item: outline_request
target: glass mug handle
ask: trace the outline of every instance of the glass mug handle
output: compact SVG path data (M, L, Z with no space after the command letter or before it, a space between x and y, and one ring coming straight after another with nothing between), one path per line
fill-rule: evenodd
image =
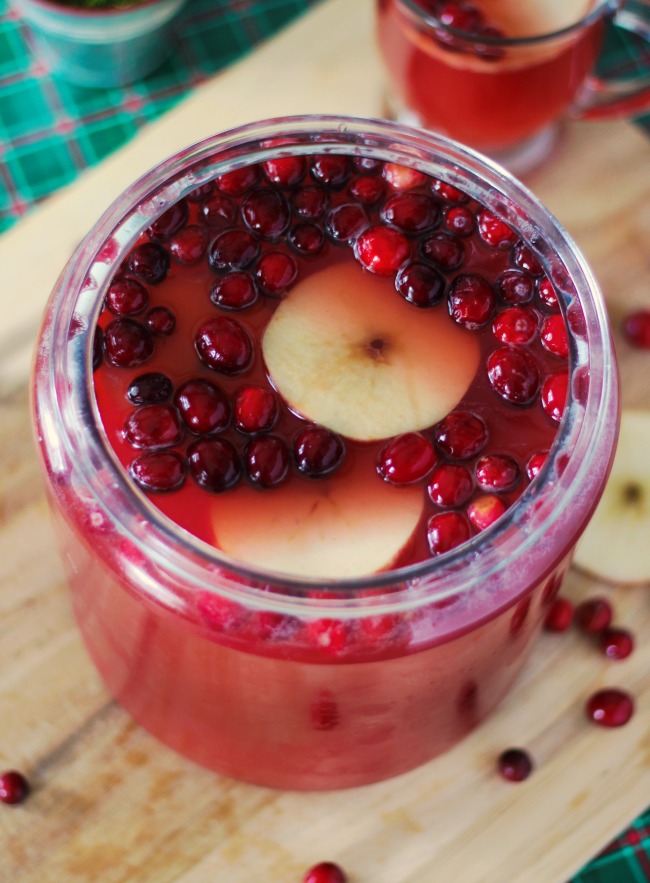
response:
M643 76L615 78L604 76L591 75L587 80L571 114L577 118L593 120L621 117L629 117L650 109L650 67ZM650 3L646 0L636 0L619 11L614 16L611 23L627 35L631 34L643 41L643 51L646 58L650 57Z

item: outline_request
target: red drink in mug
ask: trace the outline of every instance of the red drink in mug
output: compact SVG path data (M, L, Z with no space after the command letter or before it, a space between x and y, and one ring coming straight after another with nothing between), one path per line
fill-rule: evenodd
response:
M103 217L63 272L44 320L34 374L35 419L48 490L78 621L90 654L112 694L154 735L183 754L226 775L278 788L342 789L386 778L425 762L455 744L497 705L520 670L608 474L617 427L617 382L605 313L596 285L576 248L546 210L516 182L443 138L377 121L304 116L249 126L203 142L162 164L130 188Z

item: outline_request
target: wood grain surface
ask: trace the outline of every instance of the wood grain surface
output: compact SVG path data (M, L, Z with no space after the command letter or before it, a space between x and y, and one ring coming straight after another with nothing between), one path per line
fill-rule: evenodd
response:
M564 591L576 600L598 591L612 597L618 623L634 630L638 648L627 661L608 662L579 634L543 635L516 689L491 719L453 751L417 770L385 783L333 794L282 793L237 783L201 770L158 744L110 699L91 666L74 625L48 519L30 435L27 386L30 354L46 296L72 248L119 189L155 162L185 144L232 125L270 115L299 112L381 113L381 76L373 45L371 0L329 0L271 42L206 85L120 151L0 238L0 767L25 770L35 789L23 807L0 807L0 881L11 883L292 883L316 860L336 860L349 871L351 883L562 883L646 807L650 793L650 609L647 590L601 586L571 570ZM526 181L578 241L601 283L616 330L625 311L650 301L650 142L628 123L569 125L552 161ZM587 695L602 685L618 685L636 694L637 712L628 726L607 732L588 723L583 710ZM650 355L631 351L616 332L625 404L650 405ZM508 785L494 774L495 755L512 744L527 746L536 760L535 775L520 785Z

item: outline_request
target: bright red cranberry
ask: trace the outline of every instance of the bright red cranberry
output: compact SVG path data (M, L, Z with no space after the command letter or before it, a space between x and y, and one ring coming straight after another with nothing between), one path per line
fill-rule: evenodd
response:
M561 633L567 631L573 623L574 613L574 605L569 599L562 597L556 597L551 604L545 616L544 625L545 630L555 633Z
M314 866L307 871L303 878L303 883L346 883L347 878L344 872L337 864L330 862L323 862Z
M237 216L237 211L236 204L228 197L222 193L216 193L200 206L200 216L208 227L215 228L226 228L232 226Z
M444 512L435 515L430 518L427 525L427 538L430 551L433 556L439 555L449 551L470 539L471 531L469 524L462 514L455 512Z
M551 282L547 277L543 277L538 281L537 288L539 297L542 304L544 306L549 310L556 311L560 309L559 304L555 290Z
M210 298L215 305L228 310L242 310L253 305L258 299L258 290L255 282L250 275L242 271L233 271L214 281L211 287Z
M219 234L211 244L208 251L208 261L212 270L216 272L226 272L232 270L243 270L255 261L259 253L260 247L256 238L250 232L243 230L231 229Z
M272 435L263 435L252 439L247 445L244 454L247 473L250 480L256 485L263 488L270 488L281 484L287 477L290 464L289 452L286 444L280 437Z
M292 187L296 185L301 181L305 174L306 166L306 161L304 157L300 156L287 156L268 160L262 163L262 167L265 175L270 182L279 186L286 187Z
M187 450L188 463L192 476L200 486L212 492L219 493L234 487L240 479L242 470L239 456L233 445L225 439L217 437L208 437L199 439L189 446Z
M487 427L480 417L468 411L454 411L445 417L434 429L434 436L437 444L445 454L454 459L468 459L479 453L486 445L489 437Z
M538 452L531 456L526 466L526 474L531 482L541 470L548 456L548 452Z
M233 406L233 414L235 426L239 431L249 434L269 431L275 424L279 415L279 407L277 398L271 390L263 387L248 385L239 389L235 395Z
M475 474L477 482L482 489L488 491L503 492L511 490L518 484L521 474L520 467L516 460L507 455L495 453L486 455L478 460L475 467Z
M479 233L484 242L496 248L508 248L516 242L517 238L516 234L508 225L486 209L480 211L477 218Z
M476 226L474 214L467 206L457 205L449 208L445 214L444 225L451 233L465 237L472 234Z
M306 636L310 642L321 650L335 656L343 654L349 649L351 633L350 625L346 622L338 619L328 618L321 618L308 623L306 627Z
M185 481L186 469L184 458L175 451L146 451L138 456L130 465L129 470L131 476L142 489L149 492L169 492L179 489Z
M402 485L412 484L425 478L435 465L436 459L435 452L430 441L420 433L414 432L409 432L395 437L384 446L378 455L377 470L380 476L385 480L393 484Z
M650 310L646 309L641 309L629 313L624 319L622 328L625 338L632 346L643 349L650 349Z
M291 247L304 256L318 255L322 250L325 243L325 236L321 227L317 224L304 222L296 225L291 229L287 235L287 241Z
M568 357L568 341L566 327L562 314L556 313L545 318L542 324L540 335L542 344L547 351L562 358Z
M399 268L408 258L410 254L410 244L403 234L396 230L382 225L374 225L367 229L360 235L355 244L355 253L357 258L366 269L378 275L390 275L396 272Z
M173 385L171 380L165 375L159 372L152 372L137 376L130 383L126 395L130 402L135 405L158 404L165 402L169 399L173 391Z
M634 712L634 702L631 696L622 690L615 688L605 688L595 693L588 699L585 710L588 718L600 726L613 728L622 726L628 723Z
M543 272L542 266L537 256L530 246L520 240L513 248L512 256L513 262L518 268L525 271L533 276L540 276Z
M452 285L448 297L449 312L456 323L469 330L475 330L486 324L491 318L495 305L495 296L491 285L484 277L474 274L464 274L456 277Z
M326 228L328 233L335 241L350 242L354 241L367 226L369 222L368 217L363 207L355 203L344 203L330 210L326 220Z
M436 466L430 477L427 488L428 495L433 503L442 508L457 508L468 502L474 490L474 486L471 474L465 467L457 464L444 463Z
M27 797L30 791L30 787L27 779L23 774L15 770L8 770L0 773L0 802L10 805L16 805L22 803Z
M529 303L533 297L535 289L533 279L524 273L517 270L507 270L498 276L495 283L496 289L501 299L508 304L521 305Z
M262 255L257 264L256 271L256 278L261 289L268 295L277 296L284 294L291 286L297 278L298 268L295 260L291 255L281 251L269 251Z
M607 627L601 632L598 639L598 645L601 652L608 658L614 660L621 660L630 656L634 649L634 639L632 634L628 630L620 628L611 628Z
M392 189L402 191L409 190L421 186L426 182L427 178L425 174L415 169L400 164L388 162L383 166L382 173L384 178Z
M609 601L604 597L597 596L589 598L577 605L575 612L575 624L581 631L587 634L594 635L599 634L609 627L612 621L613 615L612 607Z
M142 312L149 305L149 294L145 286L136 280L125 277L119 277L111 283L106 296L106 306L115 316L126 316L135 315Z
M519 782L523 781L529 777L533 770L533 763L531 757L525 750L518 748L512 748L504 751L499 757L497 763L500 775L505 779L512 782Z
M129 318L115 319L107 325L104 331L104 350L106 358L109 362L117 367L134 367L143 363L152 355L154 348L153 338L149 332L141 323Z
M430 185L433 192L443 201L449 203L457 203L459 204L467 202L469 198L465 193L454 186L439 179L433 178Z
M255 165L249 165L238 169L233 170L216 177L214 182L216 186L221 192L234 196L240 196L249 190L256 184L259 179L259 168Z
M253 356L253 344L247 331L236 321L227 317L220 316L208 320L201 325L195 337L195 345L200 358L209 367L222 373L230 375L240 373L246 370L252 362Z
M502 343L525 345L533 340L537 332L537 318L533 310L522 306L512 306L503 310L495 316L492 326L494 336Z
M243 219L250 229L259 235L269 239L276 239L286 231L290 221L290 211L285 198L280 191L271 188L257 190L251 193L244 199L241 209Z
M350 183L349 188L350 195L357 201L365 205L373 205L381 199L385 191L385 183L382 177L375 175L362 175Z
M461 239L448 233L441 232L432 235L423 241L420 247L422 255L443 269L449 271L457 269L463 264L465 256L465 247Z
M161 244L149 242L135 246L129 254L127 261L128 267L132 274L150 284L156 284L162 281L167 275L169 268L169 253Z
M298 189L293 195L292 200L295 213L302 218L310 220L315 220L321 217L325 213L329 206L330 201L327 192L319 187L310 185Z
M421 233L435 225L439 216L439 207L433 198L425 194L407 191L398 193L387 200L381 210L381 218L387 223L406 233Z
M163 306L159 306L151 309L147 314L145 318L145 322L146 326L151 333L156 336L167 336L173 333L176 326L176 319L174 313L168 308Z
M221 597L210 591L202 591L197 594L196 601L196 610L204 625L217 632L239 632L247 622L247 616L242 606L227 598Z
M208 236L205 228L197 225L188 225L173 235L169 242L169 248L172 258L179 263L189 265L197 264L204 256L208 242Z
M311 164L311 175L318 182L330 188L335 189L341 188L346 182L351 172L351 165L350 158L343 155L329 154L313 156Z
M124 431L124 437L133 447L153 450L172 446L178 444L182 438L182 428L177 411L174 407L168 404L142 405L131 413L125 422Z
M168 240L183 227L188 218L188 206L186 200L180 200L169 208L148 227L147 233L152 240L163 242Z
M546 378L542 386L541 397L542 406L545 412L553 422L558 423L561 421L563 415L567 397L569 379L567 371L562 371L551 375Z
M230 408L228 398L220 388L204 378L195 378L185 382L178 387L174 396L174 402L186 426L194 433L199 435L220 432L228 426L230 419Z
M442 300L445 290L445 281L442 275L432 266L421 262L411 262L399 270L396 276L395 283L396 291L407 301L416 306L424 308L435 306Z
M488 378L494 390L504 399L514 404L523 405L531 403L536 397L539 391L540 379L537 363L533 357L526 350L517 347L505 346L494 351L488 356L487 363Z
M502 498L492 494L486 494L473 500L469 505L467 509L467 515L470 521L479 531L484 530L490 526L507 511L507 505Z
M320 425L311 425L300 431L294 439L293 448L294 461L298 470L303 474L309 477L321 477L329 474L336 470L342 463L345 457L345 446L343 440L339 435Z

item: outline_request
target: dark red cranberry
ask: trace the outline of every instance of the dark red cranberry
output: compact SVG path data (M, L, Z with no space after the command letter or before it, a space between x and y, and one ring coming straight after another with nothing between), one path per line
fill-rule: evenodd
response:
M471 474L465 467L458 464L443 463L436 466L429 479L427 490L429 497L434 504L442 508L458 508L468 502L474 490L474 486Z
M316 255L322 251L325 241L325 236L321 227L317 224L304 222L296 225L291 229L287 235L287 240L290 246L303 256Z
M630 656L634 649L634 637L627 629L607 627L601 632L598 639L598 645L601 652L608 658L614 660L621 660Z
M206 201L214 191L214 185L213 181L208 181L203 184L196 187L187 195L186 199L192 203L200 203Z
M320 477L330 474L340 466L345 456L345 446L343 440L339 435L320 425L311 425L300 431L294 440L293 447L294 461L298 470L303 474L309 477Z
M242 470L239 456L233 445L225 439L218 437L199 438L187 448L187 455L190 471L193 477L199 485L209 491L217 493L225 491L235 486L240 479Z
M538 366L532 355L522 348L511 346L506 346L493 351L487 358L487 370L490 383L495 391L505 400L518 405L530 404L536 397L539 391L540 381Z
M477 482L483 490L501 492L512 490L519 482L521 474L519 465L516 460L507 455L495 453L482 456L475 465L475 474Z
M136 280L125 277L119 277L111 283L106 296L106 305L113 314L119 316L126 316L135 315L142 312L149 305L149 294L145 286Z
M208 251L208 262L213 272L224 272L244 269L253 263L258 256L260 249L259 242L252 234L244 230L231 229L223 232L216 237L210 245Z
M230 408L228 398L220 388L206 379L202 378L195 378L185 382L178 387L174 396L174 402L186 426L195 434L204 434L220 432L228 426L230 419Z
M208 227L215 228L226 228L232 226L237 216L237 209L235 203L223 193L216 193L200 206L200 216Z
M249 479L256 485L263 488L270 488L281 484L286 478L289 472L290 460L289 452L286 444L280 437L272 435L264 435L252 439L247 445L244 454L246 469Z
M403 234L396 230L382 225L373 225L360 235L355 244L355 254L360 263L368 270L378 275L393 275L410 256L410 244Z
M460 268L464 261L465 255L465 247L461 239L448 233L441 232L432 235L423 241L420 247L421 253L424 257L430 260L442 269L449 271Z
M16 805L21 803L26 799L30 792L30 787L27 779L23 774L15 770L8 770L0 773L0 802L9 805Z
M292 187L296 185L301 181L305 174L306 166L306 161L304 157L300 156L286 156L269 160L262 163L262 167L265 175L271 183L284 187Z
M502 300L508 304L522 305L528 303L532 300L535 288L532 278L523 272L516 270L507 270L498 276L495 283L496 289Z
M426 182L427 178L425 174L411 167L396 163L386 162L382 170L382 175L392 189L399 191L405 191L413 189L422 185Z
M424 193L408 192L399 192L386 201L381 211L381 217L387 223L406 233L421 233L433 227L436 223L440 214L438 205L433 198Z
M249 190L256 184L259 179L259 167L256 165L248 165L223 174L216 177L214 182L216 186L221 192L234 196L240 196Z
M447 415L434 429L434 437L437 444L445 454L454 459L468 459L473 457L481 451L487 443L489 437L487 427L480 417L468 411L454 411Z
M353 158L353 166L360 171L371 175L375 175L382 171L383 166L383 162L379 159L368 156L364 156L360 155Z
M236 321L227 317L220 316L208 320L201 325L195 336L195 345L200 358L209 367L222 373L230 375L240 373L246 370L252 362L253 356L253 344L247 331Z
M458 2L458 0L449 0L441 5L438 10L438 18L441 23L446 26L462 32L474 34L483 26L484 22L482 14L477 8L470 4L465 2Z
M540 332L540 336L542 344L547 351L561 358L566 358L568 355L568 340L565 322L560 313L554 313L544 319Z
M562 597L556 597L552 602L545 616L544 625L545 630L555 633L562 633L568 630L573 623L574 611L574 605L569 599Z
M311 164L311 175L318 182L330 188L335 189L343 187L347 180L351 172L351 165L350 158L344 155L328 154L313 156Z
M442 300L445 292L445 279L433 266L420 262L411 262L399 270L396 276L395 283L396 291L407 301L416 306L424 308L435 306Z
M513 248L512 256L513 262L520 269L525 271L533 276L540 276L543 272L542 266L537 256L530 246L520 240Z
M480 38L474 42L473 47L475 54L485 61L495 61L501 59L505 53L505 48L495 41L500 41L504 39L506 35L502 30L493 26L487 25L480 28L477 36Z
M490 526L505 513L507 509L507 505L503 499L494 494L486 494L472 500L467 507L467 515L469 520L478 531L484 530Z
M303 877L303 883L346 883L347 878L344 872L337 864L330 862L321 862L308 870Z
M330 201L327 192L320 187L309 185L299 189L293 194L292 201L294 210L297 215L305 219L311 220L315 220L321 217L329 207Z
M555 311L560 309L559 304L555 290L551 282L547 277L543 277L538 282L537 287L539 298L543 306L550 310Z
M103 361L104 351L104 334L102 329L100 326L96 326L93 336L92 355L92 368L94 372L100 367Z
M575 612L575 624L582 632L592 635L596 635L602 632L610 626L613 616L613 611L610 602L604 597L597 597L589 598L577 605Z
M104 350L106 358L109 362L117 367L134 367L143 363L152 355L154 348L153 338L146 328L140 323L132 319L124 318L114 320L107 325L104 331Z
M487 244L497 248L508 248L516 242L517 237L514 231L503 221L486 209L478 213L477 217L479 234L483 240Z
M169 208L148 227L147 233L152 240L163 242L168 240L183 227L188 218L188 206L186 200L180 200Z
M227 310L241 310L251 306L258 300L258 291L255 281L246 273L242 271L233 271L213 282L211 287L210 298L215 305Z
M180 230L170 238L169 247L170 253L173 259L179 263L188 265L192 265L198 263L202 259L207 247L208 241L208 236L204 227L196 225L188 225Z
M171 380L165 375L159 372L152 372L137 376L130 383L126 395L130 402L135 405L158 404L165 402L169 399L173 391L173 385Z
M174 313L168 308L163 306L159 306L151 309L147 314L145 318L145 323L147 328L153 335L160 336L167 336L173 333L176 326L176 319Z
M563 415L567 397L569 377L567 371L562 371L551 375L546 378L542 386L541 397L542 406L545 412L553 422L558 423L561 421Z
M430 551L434 557L449 551L470 539L471 531L469 524L464 516L456 512L443 512L435 515L430 518L427 525L427 538Z
M624 338L633 346L642 349L650 349L650 310L646 309L639 309L630 313L624 318L622 327Z
M522 306L512 306L503 310L496 315L492 324L493 334L501 343L525 345L533 341L537 333L537 318L535 312L529 308Z
M523 781L529 777L533 770L533 763L531 757L525 750L518 748L512 748L504 751L498 758L497 764L500 775L505 779L512 782L519 782Z
M634 712L634 702L631 696L622 690L615 688L606 688L596 692L588 699L585 710L588 718L600 726L613 728L622 726L628 723Z
M179 489L185 481L186 472L185 459L175 451L146 451L135 458L130 465L129 470L131 476L142 489L149 492L169 492Z
M135 246L129 254L127 261L128 267L132 274L150 284L156 284L162 281L167 275L169 268L169 253L161 244L149 242Z
M464 274L457 277L452 284L448 297L449 313L456 323L469 330L476 330L486 324L491 318L495 305L495 296L491 285L484 277L474 274Z
M353 242L368 225L368 217L363 207L355 203L346 203L337 206L329 211L326 221L326 228L328 233L334 240L344 242Z
M538 452L531 456L526 466L526 474L531 482L541 470L548 456L548 452Z
M473 212L467 206L459 205L450 207L446 212L444 219L444 226L452 233L462 237L470 236L474 231L476 224Z
M250 434L269 431L275 424L279 415L279 408L278 401L274 393L269 389L257 386L249 385L239 389L235 395L233 405L233 415L236 428L242 432Z
M268 188L256 190L245 198L241 208L242 216L246 224L251 230L259 235L269 239L276 239L286 231L290 221L290 211L285 198L280 191Z
M290 254L280 251L269 251L262 255L257 264L256 271L256 277L259 285L263 292L272 296L278 296L285 293L297 279L298 269L295 259Z
M469 198L465 193L456 187L439 179L433 178L430 185L433 192L443 201L449 203L457 203L459 204L467 202Z
M368 206L373 205L381 199L385 191L385 183L382 177L375 175L362 175L351 182L349 186L349 193L356 201Z
M435 452L431 443L425 436L417 432L409 432L395 437L384 446L378 454L377 471L382 478L392 484L401 485L411 484L422 480L430 473L436 462Z
M130 414L125 423L124 430L124 437L133 447L151 450L169 447L177 444L181 441L183 433L177 410L169 404L154 404L140 406Z

